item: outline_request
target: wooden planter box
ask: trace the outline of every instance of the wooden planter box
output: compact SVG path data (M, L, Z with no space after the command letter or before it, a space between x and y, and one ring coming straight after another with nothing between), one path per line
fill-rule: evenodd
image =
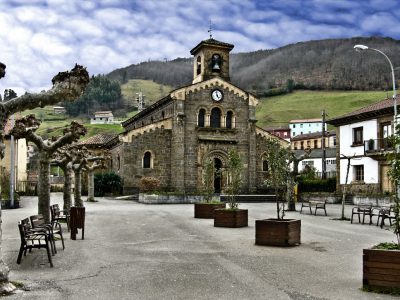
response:
M255 225L256 229L255 234L255 244L258 245L283 246L293 246L301 244L301 220L289 219L277 220L279 219L264 219L262 220L256 220Z
M227 204L223 203L217 203L219 204L213 203L195 203L194 206L194 217L197 218L213 219L214 217L214 210L216 209L225 208Z
M214 211L214 227L231 227L229 228L247 227L248 225L248 210L246 209L231 210L225 209L217 209L215 210Z
M400 290L400 250L390 250L368 249L363 249L363 287L366 288L384 291L390 291L395 289Z

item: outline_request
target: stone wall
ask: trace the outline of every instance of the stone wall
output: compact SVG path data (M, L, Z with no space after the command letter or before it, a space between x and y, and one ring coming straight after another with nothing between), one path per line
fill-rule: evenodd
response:
M141 177L154 177L160 180L161 188L166 189L170 187L171 169L171 130L161 129L156 129L133 138L132 143L123 143L124 151L123 163L122 165L123 171L124 185L127 189L138 188ZM151 151L153 162L153 168L143 168L143 156L146 151Z

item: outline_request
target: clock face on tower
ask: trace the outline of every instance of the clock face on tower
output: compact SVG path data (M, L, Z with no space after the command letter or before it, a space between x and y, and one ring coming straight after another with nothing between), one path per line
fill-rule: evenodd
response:
M218 89L214 89L211 94L212 100L217 101L222 101L223 99L223 93L222 91Z

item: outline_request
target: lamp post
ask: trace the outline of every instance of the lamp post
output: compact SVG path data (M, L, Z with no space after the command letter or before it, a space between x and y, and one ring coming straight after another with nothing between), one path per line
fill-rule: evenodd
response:
M387 60L389 62L392 74L393 95L394 107L394 131L396 131L397 119L397 102L396 91L395 80L394 69L391 61L387 55L385 53L378 49L367 47L369 46L361 45L355 45L354 48L357 51L361 51L370 50L375 51L383 55Z
M397 120L397 100L396 91L395 80L394 69L391 61L387 55L383 52L380 50L372 48L367 47L369 46L361 45L355 45L354 48L357 51L372 50L377 52L381 54L386 58L389 63L391 69L392 75L393 95L394 116L394 122L393 124L394 130L393 134L395 135L396 134ZM394 183L395 185L396 199L398 199L400 193L399 188L398 181L397 183L395 179ZM397 146L395 146L395 160L397 159L397 155L399 152L399 150Z

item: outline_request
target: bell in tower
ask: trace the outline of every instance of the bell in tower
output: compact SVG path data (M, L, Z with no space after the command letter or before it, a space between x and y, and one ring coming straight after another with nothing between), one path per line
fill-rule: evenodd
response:
M229 70L229 52L233 49L234 45L218 41L212 38L199 43L196 47L191 50L191 54L194 55L194 71L193 84L210 79L217 76L227 81L230 81Z
M220 67L222 62L221 57L221 56L217 54L213 54L212 58L212 62L211 64L212 68L212 72L217 72L219 73L221 69L221 67Z

